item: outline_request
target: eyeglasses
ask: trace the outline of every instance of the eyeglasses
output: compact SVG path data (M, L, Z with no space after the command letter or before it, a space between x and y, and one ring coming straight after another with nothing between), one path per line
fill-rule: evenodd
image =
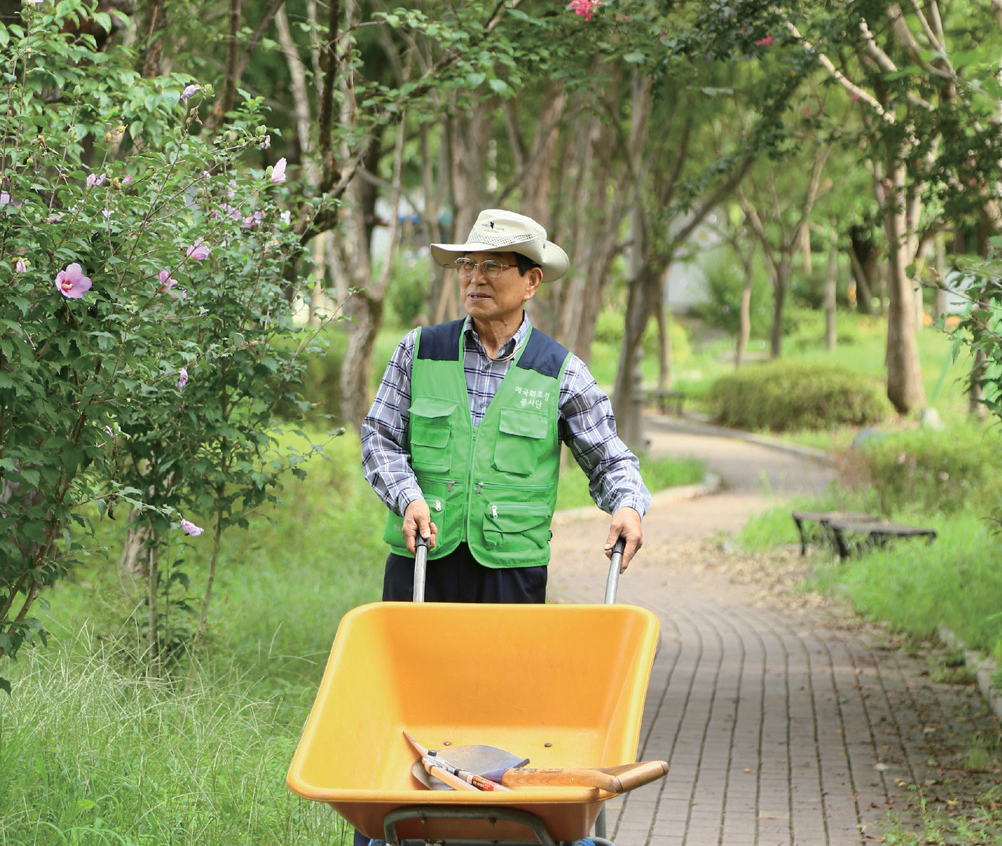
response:
M485 278L489 281L496 281L504 270L513 267L517 267L517 264L506 264L490 259L478 262L466 257L456 259L455 264L461 279L467 279L471 278L478 267Z

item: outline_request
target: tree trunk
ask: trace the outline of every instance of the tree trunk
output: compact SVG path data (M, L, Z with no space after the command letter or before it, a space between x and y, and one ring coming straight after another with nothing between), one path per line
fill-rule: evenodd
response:
M447 234L440 231L440 222L449 184L448 175L449 161L448 156L449 146L444 143L439 145L438 172L444 176L439 178L435 170L435 159L431 152L430 126L422 126L420 132L422 171L422 187L424 199L424 212L421 217L424 235L424 243L440 242L444 239L451 239L451 233ZM418 316L418 321L427 326L437 312L436 306L441 295L445 290L445 270L429 257L427 261L433 280L425 301L424 313Z
M362 273L365 279L356 295L349 299L346 311L353 321L341 374L341 404L344 420L358 431L370 404L369 378L372 353L376 337L382 324L384 294L390 280L398 239L398 203L406 128L406 113L403 113L397 129L392 185L391 208L387 252L379 279L373 281L370 252L372 220L366 219L369 215L353 215L351 225L346 227L352 252L343 255L342 266L351 268L353 274L358 273L358 281L362 282ZM349 189L364 209L375 204L362 190L365 180L355 179Z
M918 353L914 315L914 294L912 280L908 277L907 268L913 258L912 247L907 218L908 214L904 192L906 175L904 166L895 162L889 168L888 197L885 203L885 222L889 250L887 366L887 396L902 415L920 409L925 406L925 396Z
M774 268L770 273L774 296L773 316L770 334L770 357L774 359L780 358L782 354L783 328L783 321L786 292L786 282Z
M210 133L221 125L225 114L233 109L240 76L240 40L239 36L242 16L242 0L228 0L228 27L224 78L221 91L214 105L212 112L205 121L205 127Z
M143 78L153 79L161 75L162 71L163 47L163 33L167 25L166 6L165 0L148 0L143 6L139 27L142 41L138 55L138 71Z
M876 253L869 230L862 227L850 227L849 232L850 242L848 250L853 276L856 286L855 298L857 311L861 314L873 315L873 299L878 287Z
M659 390L665 391L670 389L672 381L673 351L670 331L671 319L671 314L666 306L667 300L667 289L670 267L664 270L661 277L661 287L660 306L655 312L658 326L659 346L660 356L658 386Z
M938 232L935 238L936 262L936 286L934 292L932 311L933 321L937 322L944 319L947 307L946 288L946 267L945 232Z
M562 231L572 267L568 276L549 287L547 293L557 300L554 336L586 362L590 361L590 347L609 281L609 270L617 251L617 234L624 209L624 198L629 192L617 189L624 177L623 170L613 174L608 165L616 148L615 136L610 125L581 116L568 127L562 156L557 163L564 175L565 194L560 197L563 224ZM603 207L602 224L596 227L591 211ZM615 198L610 206L603 206L601 199L611 194Z
M567 105L567 97L564 86L550 83L546 89L542 105L535 116L534 134L530 143L526 144L518 133L520 110L514 100L507 100L504 105L507 116L505 124L515 158L516 174L512 184L506 187L506 193L518 186L522 195L518 211L540 222L547 230L549 239L560 244L561 238L557 219L551 215L551 193L560 122ZM559 291L556 286L546 285L533 298L533 322L548 334L555 335L560 302Z
M838 251L837 238L833 238L829 253L828 263L824 286L825 340L825 346L828 351L834 351L837 343L837 327L836 318L838 266Z
M740 368L750 337L751 325L750 306L754 280L753 269L750 262L745 262L745 279L740 300L739 329L735 352L735 367Z
M449 120L446 130L451 165L449 170L450 194L454 203L452 231L452 242L457 243L465 241L479 213L485 207L486 163L488 144L490 137L490 122L478 119L479 114L464 110L459 112ZM433 322L438 323L460 317L463 313L456 282L457 276L450 270L443 275Z
M642 419L642 386L639 382L638 366L641 354L641 341L648 320L655 306L660 290L659 278L648 263L644 263L637 269L636 274L630 281L623 345L621 349L613 396L614 413L621 438L635 451L644 451L646 447Z

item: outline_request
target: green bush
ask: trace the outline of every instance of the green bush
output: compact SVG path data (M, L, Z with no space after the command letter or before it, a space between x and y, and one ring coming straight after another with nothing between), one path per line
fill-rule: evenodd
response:
M880 385L856 374L831 365L794 363L775 361L748 366L719 378L712 384L705 397L711 418L719 424L750 430L788 431L829 429L841 426L861 426L877 423L889 413L891 408Z
M955 513L974 507L983 514L988 514L1002 505L1002 443L997 429L986 430L971 426L957 426L943 431L922 429L867 439L858 450L866 479L878 498L880 512L887 514L910 508L932 513Z

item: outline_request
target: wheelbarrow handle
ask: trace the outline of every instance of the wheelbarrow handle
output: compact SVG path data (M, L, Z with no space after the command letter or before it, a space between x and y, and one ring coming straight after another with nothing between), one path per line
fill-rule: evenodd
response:
M414 574L413 602L424 602L427 565L427 561L429 546L428 540L419 535L416 539ZM615 604L617 595L622 557L625 549L625 539L620 537L613 547L606 587L605 604Z
M424 602L427 566L427 562L429 547L428 539L421 537L419 533L416 539L414 574L413 597L413 602Z
M625 550L625 538L620 537L616 542L612 550L610 565L606 586L605 601L606 604L615 604L617 596L621 565L623 554Z

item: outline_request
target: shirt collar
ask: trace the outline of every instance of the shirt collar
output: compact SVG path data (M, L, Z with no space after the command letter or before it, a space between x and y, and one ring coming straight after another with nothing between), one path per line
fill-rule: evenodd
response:
M510 357L519 346L523 343L529 332L531 324L528 314L523 311L523 319L518 329L513 337L503 344L498 353L498 359ZM463 330L464 336L473 340L478 350L486 357L486 352L475 329L472 324L472 317L466 316Z

